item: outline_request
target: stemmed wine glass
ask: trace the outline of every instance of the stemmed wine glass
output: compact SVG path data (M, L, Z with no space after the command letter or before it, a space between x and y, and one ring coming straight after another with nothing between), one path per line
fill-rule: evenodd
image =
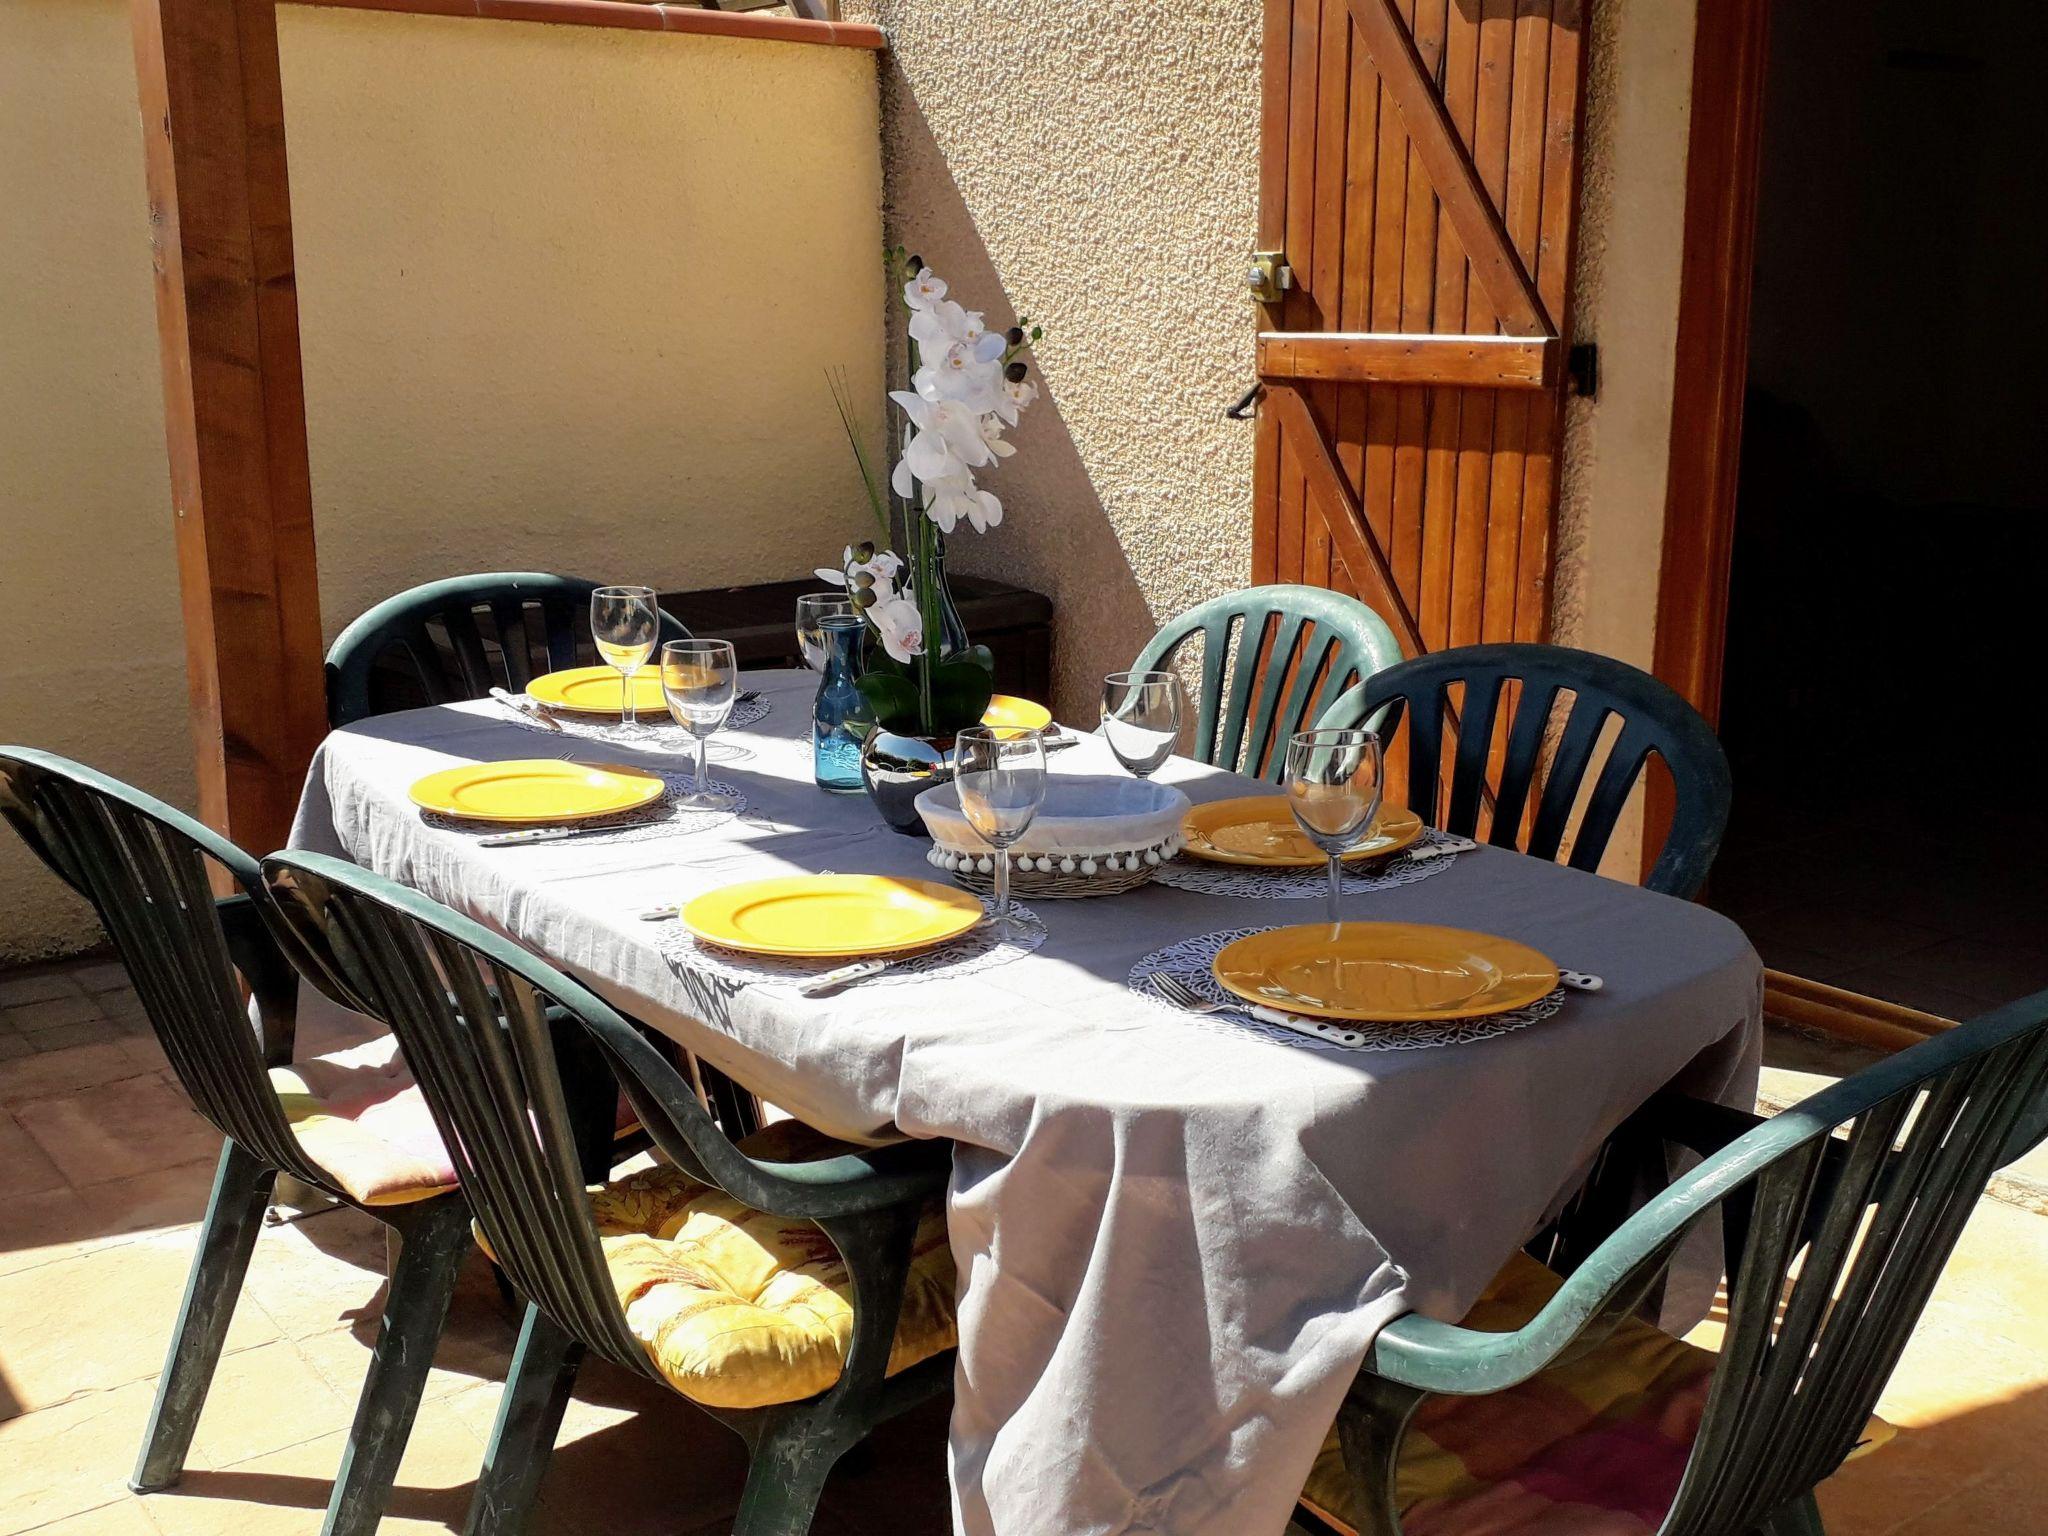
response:
M829 648L824 633L824 621L829 617L854 615L856 611L849 597L843 592L802 593L796 600L795 628L801 652L807 666L815 672L824 672Z
M1370 730L1351 728L1322 728L1293 734L1286 755L1286 793L1291 812L1302 831L1328 859L1328 918L1333 927L1339 924L1343 854L1366 843L1374 833L1382 795L1382 756L1380 738Z
M658 637L658 610L654 590L643 586L608 586L595 589L591 595L591 625L596 648L604 660L622 673L622 720L627 727L637 726L637 699L633 684L634 674L652 657Z
M694 788L677 803L689 809L716 811L734 809L737 796L708 788L706 759L709 738L726 723L735 702L738 671L734 649L727 640L689 639L666 642L661 649L660 682L671 717L693 738L695 746Z
M995 919L1004 940L1010 937L1010 846L1028 830L1045 797L1046 764L1043 738L1036 732L1010 733L1001 728L975 726L961 730L956 737L954 778L963 812L973 830L996 850L994 881Z
M1132 774L1144 780L1156 771L1171 754L1179 735L1182 691L1177 675L1161 671L1130 671L1108 674L1103 689L1101 730L1118 760Z

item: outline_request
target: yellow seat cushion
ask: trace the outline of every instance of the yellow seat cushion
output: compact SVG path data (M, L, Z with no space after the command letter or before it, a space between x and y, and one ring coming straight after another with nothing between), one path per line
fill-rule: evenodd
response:
M1475 1396L1442 1395L1425 1398L1402 1445L1396 1496L1407 1536L1650 1536L1672 1504L1699 1428L1717 1356L1631 1318L1597 1347L1502 1392ZM1554 1272L1525 1254L1517 1254L1463 1321L1466 1327L1485 1332L1512 1332L1534 1317L1562 1282ZM1333 1429L1317 1458L1303 1500L1336 1526L1357 1530L1355 1495ZM1890 1439L1891 1427L1874 1418L1859 1453Z
M852 1338L852 1285L845 1263L824 1233L812 1223L770 1217L672 1167L659 1165L592 1191L592 1212L611 1278L630 1327L661 1374L682 1394L708 1406L739 1409L796 1401L825 1391L839 1379ZM956 1339L956 1275L941 1202L934 1197L921 1216L888 1371L892 1375L955 1345ZM770 1126L739 1144L751 1156L765 1161L808 1162L855 1150L793 1120Z
M395 1205L431 1198L455 1187L457 1178L429 1109L403 1059L394 1036L385 1035L351 1048L272 1069L269 1075L294 1134L308 1157L331 1177L336 1187L365 1206Z

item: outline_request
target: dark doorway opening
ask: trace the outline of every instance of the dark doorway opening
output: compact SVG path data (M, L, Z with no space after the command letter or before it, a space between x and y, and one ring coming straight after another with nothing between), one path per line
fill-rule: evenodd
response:
M1710 899L1743 924L1772 968L1952 1018L2048 986L2048 788L2041 751L2048 606L2048 490L2039 360L2048 356L2048 307L2041 298L2048 232L2048 98L2033 75L2048 52L2048 10L2034 1L1808 0L1772 11L1750 350L1721 721L1739 792Z

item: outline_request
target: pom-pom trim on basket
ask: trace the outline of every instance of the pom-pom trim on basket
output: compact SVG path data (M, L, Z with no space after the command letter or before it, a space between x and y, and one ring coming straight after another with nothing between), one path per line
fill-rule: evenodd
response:
M1011 888L1017 896L1041 899L1077 898L1117 893L1150 882L1162 864L1180 852L1181 839L1176 835L1142 847L1038 854L1027 852L1012 855ZM949 848L936 843L927 855L928 862L950 875L960 885L981 894L993 886L994 854L984 850Z

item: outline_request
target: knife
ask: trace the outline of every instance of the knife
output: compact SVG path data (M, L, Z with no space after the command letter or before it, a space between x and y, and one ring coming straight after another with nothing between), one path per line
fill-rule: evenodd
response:
M477 846L491 848L562 841L623 831L636 827L656 825L655 819L627 823L612 824L600 827L552 827L528 829L484 837L478 840Z

